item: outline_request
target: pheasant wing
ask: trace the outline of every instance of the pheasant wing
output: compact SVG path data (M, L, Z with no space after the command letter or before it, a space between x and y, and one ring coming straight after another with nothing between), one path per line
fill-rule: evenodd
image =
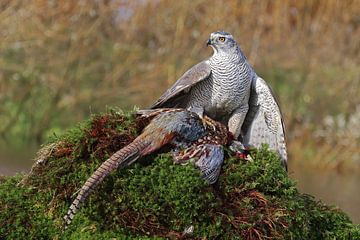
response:
M200 157L195 163L195 164L200 170L202 174L202 177L210 184L212 184L216 182L220 173L220 172L224 158L224 153L223 148L221 145L213 144L205 144L201 146L198 147L202 149L202 151Z

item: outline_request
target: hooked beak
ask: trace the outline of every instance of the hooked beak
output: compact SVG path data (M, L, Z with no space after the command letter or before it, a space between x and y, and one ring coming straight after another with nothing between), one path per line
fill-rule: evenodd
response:
M212 44L212 42L210 38L207 40L206 46L207 45L208 46Z

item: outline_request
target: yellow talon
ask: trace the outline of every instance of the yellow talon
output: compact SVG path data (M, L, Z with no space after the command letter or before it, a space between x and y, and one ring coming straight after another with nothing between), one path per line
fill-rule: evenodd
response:
M217 125L215 121L210 118L206 116L203 116L205 117L201 118L203 124L205 128L210 129L215 132L216 131L216 127Z

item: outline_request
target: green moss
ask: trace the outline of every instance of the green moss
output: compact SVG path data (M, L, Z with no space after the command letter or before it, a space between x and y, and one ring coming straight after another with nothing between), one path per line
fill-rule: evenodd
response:
M49 211L48 204L51 200L51 192L42 192L30 187L18 187L17 184L21 177L22 176L15 176L17 177L8 178L0 184L0 238L17 239L44 239L48 236L52 236L55 231L52 221L51 213Z
M198 171L191 165L182 166L173 164L170 154L154 154L143 159L130 167L113 172L96 190L82 207L67 231L62 233L62 219L76 192L99 164L114 152L132 141L143 126L129 114L124 114L112 110L105 114L94 116L84 124L54 140L51 150L44 151L41 163L35 166L29 176L18 176L0 179L0 239L111 239L153 239L178 238L182 236L184 229L194 226L193 238L250 239L254 238L287 239L353 239L360 238L360 226L352 224L349 218L340 210L317 201L313 197L299 193L293 181L289 179L276 155L264 147L253 154L254 161L246 162L227 156L218 182L213 186L209 186L201 179Z

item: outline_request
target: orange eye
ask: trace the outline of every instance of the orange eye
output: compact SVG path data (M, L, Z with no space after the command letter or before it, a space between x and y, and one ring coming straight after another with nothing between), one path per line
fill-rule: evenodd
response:
M225 37L219 37L219 39L218 37L219 41L224 42L225 41Z

